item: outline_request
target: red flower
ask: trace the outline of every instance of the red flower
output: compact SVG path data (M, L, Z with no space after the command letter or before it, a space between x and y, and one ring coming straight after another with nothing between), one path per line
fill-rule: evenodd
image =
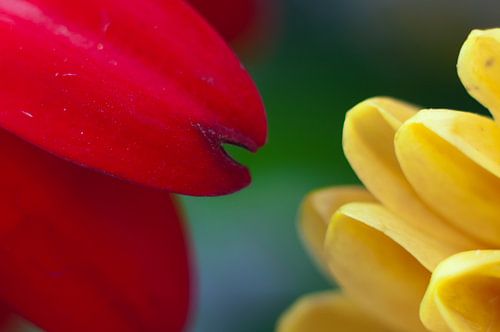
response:
M0 128L0 196L0 299L10 309L49 331L179 331L183 329L189 309L190 288L189 255L183 228L167 191L195 195L216 195L229 193L245 187L251 181L247 169L230 158L220 146L224 143L238 144L254 152L265 143L267 130L263 105L254 84L237 59L215 32L184 1L128 0L0 0Z

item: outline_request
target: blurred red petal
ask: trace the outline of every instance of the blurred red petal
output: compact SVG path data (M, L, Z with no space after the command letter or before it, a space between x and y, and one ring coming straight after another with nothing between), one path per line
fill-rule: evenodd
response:
M231 42L249 36L255 28L261 18L261 12L263 5L261 0L188 0L212 25L227 41Z
M0 331L5 332L35 332L40 330L34 326L29 322L24 319L11 311L8 307L3 304L0 304Z
M189 255L183 225L168 194L121 181L72 164L50 155L1 130L0 135L0 268L0 298L13 310L48 331L83 332L93 331L120 332L135 331L181 331L185 325L189 309L190 289Z
M248 170L234 161L223 151L221 144L226 142L242 146L254 151L265 143L267 133L265 112L259 94L247 73L223 41L190 6L180 0L163 1L161 5L155 0L29 0L0 0L0 126L57 155L83 165L144 184L176 192L195 195L213 195L229 193L246 186L250 180Z
M14 316L10 310L2 303L0 303L0 331L6 330L5 329L5 328L10 322L13 316Z

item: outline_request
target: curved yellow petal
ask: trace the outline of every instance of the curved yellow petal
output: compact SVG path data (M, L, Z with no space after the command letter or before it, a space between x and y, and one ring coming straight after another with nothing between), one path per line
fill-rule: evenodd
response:
M431 236L427 233L413 224L406 222L383 206L379 204L371 203L350 203L341 207L337 213L362 223L384 234L407 251L419 262L430 271L443 260L454 253L447 244L443 243L440 238Z
M346 294L360 307L389 326L398 331L426 331L419 319L418 312L420 302L424 294L430 274L409 252L387 235L369 225L368 221L351 218L354 213L345 212L354 204L349 204L346 209L341 208L334 216L329 226L325 240L325 250L330 270ZM383 223L383 220L374 221L370 223ZM384 229L384 225L380 224L379 228ZM373 219L372 215L365 219Z
M483 241L496 245L500 244L500 127L489 118L470 113L446 110L424 110L408 121L399 129L395 142L398 158L405 175L423 200L435 211L457 227Z
M481 245L453 227L434 213L425 205L407 180L401 169L394 150L394 138L396 131L401 125L405 121L416 114L416 108L390 99L380 98L374 98L362 102L348 112L344 126L343 143L345 154L355 172L370 192L385 206L411 224L413 228L418 228L432 237L439 238L448 248L448 253L454 253L480 247Z
M305 245L316 262L326 271L326 265L324 255L324 240L327 228L332 216L339 207L347 203L356 201L361 202L374 202L375 200L371 194L363 188L359 186L339 186L337 187L327 188L314 191L307 195L302 204L299 216L299 232Z
M432 278L421 305L420 315L423 322L429 330L437 332L447 332L500 331L500 250L478 250L459 253L442 262L433 273Z
M461 49L458 59L457 67L459 76L462 82L469 94L490 110L490 111L497 120L500 116L500 29L473 30L468 37Z
M392 331L388 327L383 325L377 320L369 316L344 295L333 291L319 293L305 296L301 298L290 307L281 317L278 322L276 332L283 332L364 332L368 331L379 332L388 332Z

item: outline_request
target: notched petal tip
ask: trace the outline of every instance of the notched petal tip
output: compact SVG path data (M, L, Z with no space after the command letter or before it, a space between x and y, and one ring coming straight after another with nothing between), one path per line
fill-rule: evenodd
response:
M266 135L254 138L244 135L239 131L221 127L217 128L205 126L199 123L192 126L199 132L202 139L206 141L206 151L200 151L203 153L207 151L211 154L216 162L212 171L205 169L203 170L204 176L208 175L207 177L194 184L193 188L185 192L180 191L179 193L197 196L212 196L229 194L244 188L251 183L251 174L248 168L233 157L227 150L228 146L233 146L241 148L252 153L256 153L265 143L267 139ZM188 178L184 181L188 182Z
M59 0L37 2L24 0L0 2L0 16L9 20L0 20L0 69L2 81L9 84L0 85L0 126L30 142L52 153L81 165L149 186L189 195L221 195L241 189L250 182L248 170L228 157L219 146L226 141L256 152L267 140L267 122L262 100L254 83L239 61L225 43L195 11L183 1L157 2L102 0L64 2Z
M197 123L192 125L198 129L203 136L210 142L215 145L220 146L227 144L237 146L245 149L250 152L255 153L259 149L265 144L267 140L267 136L263 136L261 135L252 137L244 134L239 130L232 129L225 127L213 127L205 126L199 123ZM265 123L261 124L265 127L266 125Z

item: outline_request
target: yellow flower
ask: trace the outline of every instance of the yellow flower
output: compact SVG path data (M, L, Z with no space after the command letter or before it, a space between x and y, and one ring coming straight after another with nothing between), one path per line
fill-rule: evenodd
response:
M302 204L299 228L305 244L321 270L336 280L341 290L309 295L296 302L279 320L277 332L338 331L454 331L500 331L500 126L492 119L470 113L441 109L420 110L415 106L389 98L372 98L357 105L347 113L343 135L344 152L352 167L365 187L338 187L320 190L310 194ZM489 109L494 118L500 118L500 29L472 32L462 47L458 60L458 75L471 95Z

